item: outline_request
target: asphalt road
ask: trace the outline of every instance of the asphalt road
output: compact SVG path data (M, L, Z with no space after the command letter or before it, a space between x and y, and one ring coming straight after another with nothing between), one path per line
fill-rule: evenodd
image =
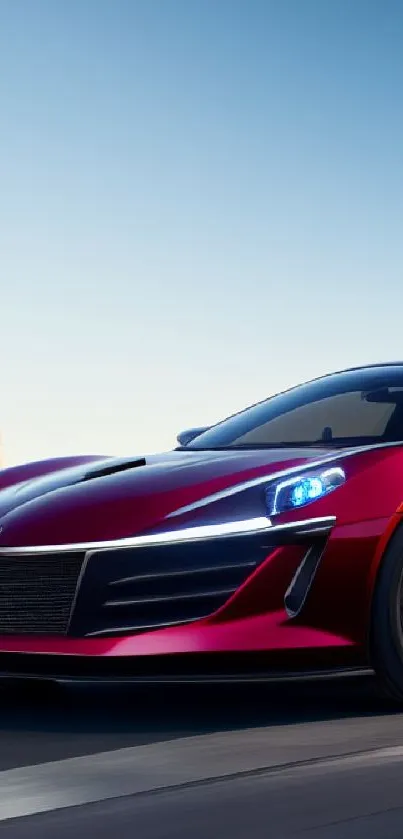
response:
M351 837L403 839L403 714L376 698L371 679L356 681L268 687L113 689L77 688L50 695L38 695L25 687L0 691L0 834L15 839L105 837L159 839L262 838L347 839Z

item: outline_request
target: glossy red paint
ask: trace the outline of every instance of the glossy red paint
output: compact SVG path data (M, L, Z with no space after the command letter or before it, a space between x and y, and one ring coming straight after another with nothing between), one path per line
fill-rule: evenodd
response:
M15 494L12 490L0 496L0 514L3 531L0 537L0 545L13 546L52 544L62 544L67 542L98 541L128 537L158 527L171 512L238 484L264 476L273 476L295 466L307 467L328 455L322 451L290 457L278 451L200 453L175 451L165 455L147 457L147 466L120 472L90 482L80 482L80 478L88 471L88 461L75 463L71 473L67 467L48 474L49 486L40 481ZM341 452L336 462L343 464L348 476L347 482L336 493L315 502L315 516L336 515L339 524L393 515L402 499L403 449L380 449L345 458ZM296 510L291 515L279 517L279 521L292 521L300 517L301 512ZM195 516L185 515L176 519L178 525L185 524ZM374 492L373 486L379 483L383 493Z
M352 456L340 454L336 461L337 465L342 465L347 477L346 483L335 492L328 495L305 508L310 515L314 508L314 516L336 515L338 525L345 525L393 517L402 501L403 495L403 444L402 447L395 447L366 450ZM281 521L292 521L301 516L301 510L295 510L286 516L281 516Z
M278 523L292 523L301 519L336 516L336 524L329 537L307 602L297 619L288 617L284 607L284 595L304 556L304 547L292 543L278 547L216 613L194 623L112 638L30 637L0 636L0 650L4 652L40 652L81 656L148 656L179 653L262 651L270 652L331 648L365 650L370 604L377 571L390 535L401 520L403 495L403 447L392 446L364 450L353 455L344 451L334 453L334 462L343 466L348 480L338 490L300 510L278 517ZM83 476L105 458L74 458L29 465L0 473L0 547L35 546L116 539L173 527L169 514L214 494L262 476L269 477L298 466L302 470L329 457L326 450L291 452L279 450L245 452L175 452L146 458L148 464L83 482ZM178 516L174 526L195 524L209 509L209 504Z
M95 638L76 639L53 637L41 638L37 636L24 638L0 636L0 648L2 652L32 652L52 654L110 656L118 657L207 652L273 651L299 649L312 649L330 647L352 647L352 642L347 638L309 627L294 626L288 621L284 609L275 612L242 619L216 623L206 621L144 633L140 635L105 639Z
M308 452L298 457L278 452L229 453L219 452L199 453L174 451L165 455L147 457L147 466L119 472L88 482L78 482L88 470L88 463L84 462L81 473L78 464L71 476L67 468L49 475L49 486L39 482L16 494L12 491L0 495L0 514L3 531L0 535L0 545L13 546L59 544L69 542L98 541L122 538L145 532L158 525L173 511L241 482L280 471L298 464L307 464L311 458Z
M55 458L41 461L35 461L20 465L11 466L0 470L0 490L16 485L22 482L29 481L35 478L62 471L73 467L104 460L106 456L89 455L87 456L76 456Z

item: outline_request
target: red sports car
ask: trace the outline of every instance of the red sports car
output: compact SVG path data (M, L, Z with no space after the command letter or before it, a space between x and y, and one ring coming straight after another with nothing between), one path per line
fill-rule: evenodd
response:
M167 681L262 679L373 668L390 695L403 699L403 362L351 369L308 382L266 400L207 429L198 428L178 436L179 447L167 454L123 458L73 457L24 465L0 471L0 675L59 679L101 679Z

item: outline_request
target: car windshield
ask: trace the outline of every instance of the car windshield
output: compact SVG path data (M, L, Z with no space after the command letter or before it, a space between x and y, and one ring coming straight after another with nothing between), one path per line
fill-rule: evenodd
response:
M189 443L187 449L258 448L285 446L351 446L371 443L403 441L403 366L392 366L376 367L338 373L309 382L272 397L225 420L206 431Z

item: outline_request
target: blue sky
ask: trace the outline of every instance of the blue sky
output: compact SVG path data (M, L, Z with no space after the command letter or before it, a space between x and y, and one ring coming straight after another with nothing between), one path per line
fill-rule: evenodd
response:
M19 0L0 0L0 259L2 391L0 421L8 463L68 452L136 453L169 449L181 428L211 422L295 382L352 364L403 357L403 8L391 0Z

